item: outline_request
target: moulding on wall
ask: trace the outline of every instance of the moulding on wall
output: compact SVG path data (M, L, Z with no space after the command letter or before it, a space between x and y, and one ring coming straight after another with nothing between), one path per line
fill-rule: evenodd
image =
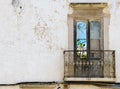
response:
M109 1L107 0L67 0L71 3L107 3Z
M102 9L108 6L107 5L106 3L85 3L87 4L83 3L85 4L81 3L83 4L75 3L71 3L70 6L71 7L74 9L90 9L88 8L95 9Z

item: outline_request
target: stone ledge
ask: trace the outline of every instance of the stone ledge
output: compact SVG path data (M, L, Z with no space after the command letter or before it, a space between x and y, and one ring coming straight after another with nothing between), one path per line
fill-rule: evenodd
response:
M115 82L116 80L116 78L76 78L72 77L74 78L71 77L69 78L64 78L64 81L78 81L91 82Z
M109 1L105 0L69 0L69 3L107 3Z

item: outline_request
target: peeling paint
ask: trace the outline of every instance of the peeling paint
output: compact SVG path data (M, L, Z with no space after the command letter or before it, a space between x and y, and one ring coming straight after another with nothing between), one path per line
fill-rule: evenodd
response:
M40 22L38 23L37 24L34 29L35 31L36 36L37 36L39 41L44 42L45 45L47 45L47 49L50 50L52 50L52 38L53 34L50 33L50 30L48 26L47 27L47 23L43 22L45 23L42 22L41 24Z

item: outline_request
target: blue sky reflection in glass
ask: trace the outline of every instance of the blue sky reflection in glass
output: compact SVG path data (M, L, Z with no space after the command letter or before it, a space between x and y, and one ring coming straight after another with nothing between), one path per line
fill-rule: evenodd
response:
M77 25L76 29L77 27L77 36L76 41L77 39L77 45L76 43L77 47L77 50L87 50L87 28L86 30L87 26L87 23L85 22L79 21L78 23L77 21L76 27Z

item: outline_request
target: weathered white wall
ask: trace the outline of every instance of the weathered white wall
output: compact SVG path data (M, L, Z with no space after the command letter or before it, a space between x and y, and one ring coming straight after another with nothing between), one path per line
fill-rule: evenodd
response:
M13 0L13 1L11 0L0 0L0 72L0 84L8 84L20 82L45 82L58 81L62 81L63 79L63 71L64 67L63 58L63 50L67 49L67 23L68 3L64 0Z
M120 0L110 0L109 3L111 17L110 22L109 37L110 40L109 41L110 49L114 49L116 52L116 57L115 55L116 59L116 73L117 77L116 75L117 79L117 82L120 82L120 40L119 42L120 36Z
M68 37L67 18L67 14L68 14L70 10L68 6L69 6L70 1L72 4L72 2L76 3L76 2L80 3L84 1L82 0L75 0L75 2L72 0L18 0L0 0L0 72L0 84L9 84L21 82L46 82L59 81L57 82L63 81L63 71L64 67L63 58L63 52L68 46ZM109 39L110 49L115 49L116 51L116 64L117 78L120 83L120 69L119 64L120 66L120 60L119 56L120 52L120 44L119 40L120 34L119 36L120 30L120 24L119 26L120 20L119 18L120 14L120 6L118 2L116 3L117 0L109 0L110 10L111 14ZM97 2L108 2L105 0L100 0L102 1L97 0L99 1ZM91 2L96 4L96 0L91 0ZM83 2L89 2L90 0L86 0Z

